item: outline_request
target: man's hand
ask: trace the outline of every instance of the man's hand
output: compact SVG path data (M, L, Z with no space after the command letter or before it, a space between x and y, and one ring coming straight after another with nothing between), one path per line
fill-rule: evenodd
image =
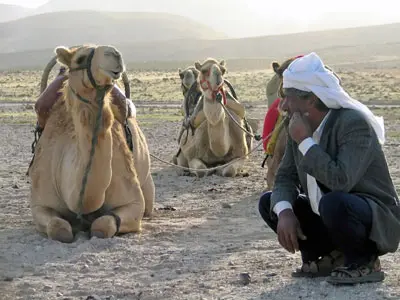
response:
M304 234L301 229L297 218L294 213L291 209L287 209L282 211L279 215L278 223L277 228L278 240L282 247L288 251L292 253L299 251L298 238L302 240L306 240L306 236Z
M288 130L289 128L289 133L292 139L298 144L299 144L305 139L312 136L312 133L311 128L307 119L298 112L295 112L290 119Z

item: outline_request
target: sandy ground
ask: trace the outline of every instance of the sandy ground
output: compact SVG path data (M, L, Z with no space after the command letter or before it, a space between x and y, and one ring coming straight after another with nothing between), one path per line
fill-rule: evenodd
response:
M153 161L153 171L156 187L156 210L153 219L144 221L144 229L141 235L130 234L106 240L88 238L84 233L80 234L78 240L71 244L63 244L43 238L34 230L29 207L29 181L25 175L31 157L30 148L32 140L31 125L0 125L0 259L0 300L27 299L94 299L95 294L101 299L294 299L400 299L400 253L384 255L381 259L387 277L383 283L344 287L333 287L321 279L291 279L290 272L301 263L299 254L291 254L280 248L274 233L265 226L257 210L258 199L265 185L264 178L266 170L259 167L264 155L258 150L246 164L251 176L230 179L213 176L207 178L177 177L176 170L157 161ZM176 142L172 137L177 135L179 122L161 122L156 126L144 128L152 154L169 160L176 150ZM388 137L388 145L384 148L396 186L400 185L400 168L398 136ZM386 121L387 130L397 133L400 122L396 115ZM251 284L245 285L238 280L242 272L248 272L251 276ZM249 115L260 119L263 112L252 110ZM177 210L162 210L170 205Z

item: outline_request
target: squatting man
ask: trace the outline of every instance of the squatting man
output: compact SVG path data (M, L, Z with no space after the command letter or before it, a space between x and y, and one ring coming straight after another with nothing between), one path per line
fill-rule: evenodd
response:
M291 275L295 277L328 277L327 281L332 284L353 284L367 282L375 282L384 280L384 273L381 269L379 257L387 253L397 251L400 238L400 204L382 148L385 141L383 119L374 115L366 106L351 97L341 86L339 80L332 71L327 69L317 54L311 53L293 61L283 74L282 93L282 110L286 112L290 120L287 128L289 135L284 156L277 172L274 187L262 195L259 202L259 211L263 219L276 234L281 247L292 253L301 251L302 265Z

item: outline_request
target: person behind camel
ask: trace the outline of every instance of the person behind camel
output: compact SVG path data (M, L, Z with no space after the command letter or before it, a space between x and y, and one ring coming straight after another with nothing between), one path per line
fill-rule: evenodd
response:
M290 253L301 252L302 267L293 272L293 277L306 277L329 276L327 281L332 284L352 284L385 280L381 269L379 256L397 250L400 238L400 203L387 164L382 147L385 140L383 119L377 117L364 105L349 96L341 86L339 80L332 71L325 67L318 55L313 52L292 62L283 74L283 98L282 109L289 114L288 139L284 156L277 173L274 188L270 191L263 193L259 201L259 211L262 218L277 235L279 243ZM305 193L299 193L300 187Z

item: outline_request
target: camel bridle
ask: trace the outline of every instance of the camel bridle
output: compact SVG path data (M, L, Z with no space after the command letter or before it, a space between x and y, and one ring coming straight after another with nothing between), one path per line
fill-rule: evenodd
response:
M227 102L225 90L223 89L224 81L223 79L219 86L214 90L211 85L209 78L211 74L211 67L205 74L201 74L200 85L203 91L205 91L210 90L212 95L212 100L216 100L220 103L222 99L224 105L226 105L226 100Z

